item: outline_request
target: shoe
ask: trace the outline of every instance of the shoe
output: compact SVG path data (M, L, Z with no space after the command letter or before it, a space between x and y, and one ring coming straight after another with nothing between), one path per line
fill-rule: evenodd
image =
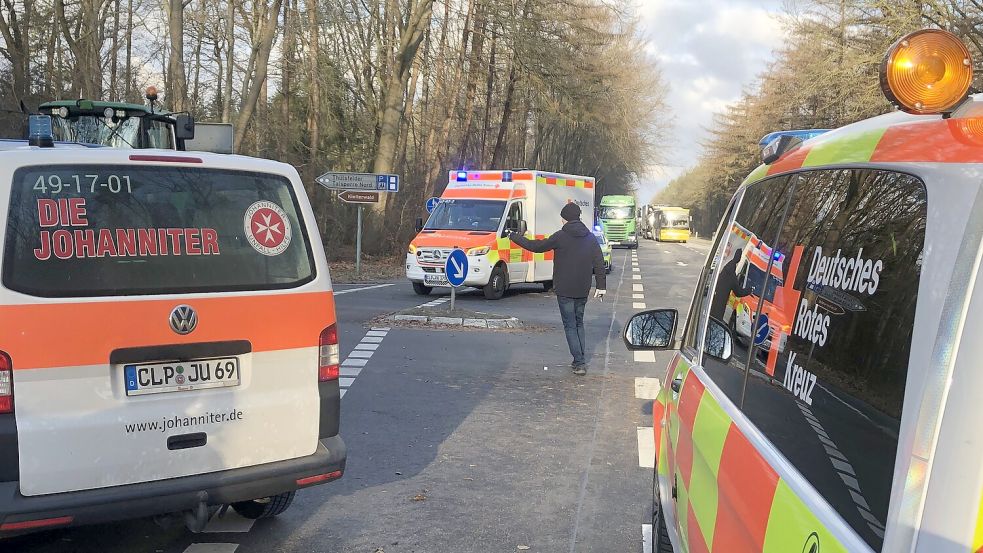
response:
M580 365L573 365L572 370L573 374L582 376L587 374L587 366L585 363Z

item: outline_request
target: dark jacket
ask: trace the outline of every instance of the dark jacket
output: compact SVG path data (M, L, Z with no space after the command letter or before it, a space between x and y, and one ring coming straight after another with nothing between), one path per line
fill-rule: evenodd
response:
M596 238L580 220L567 223L558 231L546 239L538 240L531 240L515 233L510 236L511 240L526 250L538 253L554 250L554 262L553 281L555 293L559 296L574 298L587 298L591 288L591 278L593 274L598 289L606 289L606 276L602 252Z

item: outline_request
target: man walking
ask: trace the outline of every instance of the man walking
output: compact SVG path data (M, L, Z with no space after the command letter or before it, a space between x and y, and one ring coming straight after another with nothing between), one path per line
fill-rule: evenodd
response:
M592 274L596 284L595 298L602 298L606 292L606 282L603 256L596 238L580 220L581 208L573 203L567 203L559 212L564 224L560 230L543 240L530 240L517 233L512 233L510 239L524 249L537 253L554 250L554 287L569 349L573 357L572 370L574 374L585 375L587 371L585 334L583 320L585 307L591 286Z

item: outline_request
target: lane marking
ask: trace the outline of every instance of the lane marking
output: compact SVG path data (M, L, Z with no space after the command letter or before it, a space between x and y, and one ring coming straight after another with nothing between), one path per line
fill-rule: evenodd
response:
M632 299L644 299L644 294L633 294L632 297Z
M367 335L365 336L374 336L383 337L387 335L387 331L381 331L371 330L365 334Z
M238 547L238 544L222 543L199 543L197 544L191 544L188 548L184 550L184 553L234 553Z
M333 292L335 296L340 295L367 290L383 288L396 285L394 283L387 283L389 284L384 284L347 289Z
M347 392L349 390L345 389L341 389L340 392L340 397L343 398Z
M635 309L644 309L646 308L646 304L641 302L633 302L632 306L634 310Z
M639 274L633 274L632 277L633 280L641 280L641 275Z
M362 369L361 367L347 366L341 366L339 375L344 376L349 376L353 377L358 376Z
M234 509L227 509L224 513L218 512L213 515L201 533L242 533L249 532L256 520L246 518L240 515Z
M339 386L346 388L348 388L351 386L355 379L354 377L350 377L346 378L339 378Z
M634 362L640 362L655 363L655 352L650 350L634 350Z
M362 350L354 350L349 354L348 358L365 358L367 359L372 357L374 351Z
M364 350L375 351L379 346L379 344L365 343L360 343L355 346L353 350Z
M341 398L345 395L354 383L356 378L373 355L390 330L390 327L372 327L342 362L338 373L343 377L339 377L339 383Z
M642 292L643 290L643 285L641 284L633 284L633 291L638 292Z
M636 266L632 267L632 272L640 272L640 268Z
M638 453L639 467L644 468L654 468L655 451L654 432L652 427L637 427Z
M676 265L684 267L689 265L685 263L677 260Z
M367 363L368 359L347 358L342 362L341 366L349 366L364 367Z
M642 524L642 539L643 553L653 553L652 532L652 524Z
M661 389L661 381L659 378L645 377L635 377L635 397L639 399L644 399L653 400L657 399L658 394Z
M375 343L377 344L382 342L383 338L381 337L366 337L362 339L362 343Z
M671 254L671 251L667 250L663 250L663 252L667 254Z

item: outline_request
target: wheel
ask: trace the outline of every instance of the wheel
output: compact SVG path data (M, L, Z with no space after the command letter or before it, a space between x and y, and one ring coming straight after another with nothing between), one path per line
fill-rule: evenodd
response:
M488 283L483 287L484 294L486 299L495 300L502 298L507 287L507 276L502 265L497 265L492 271Z
M553 280L549 280L542 282L542 284L545 292L550 292L553 288Z
M652 490L652 497L651 520L653 548L653 553L674 553L671 542L669 538L664 517L658 486L657 469L653 469Z
M418 295L428 295L432 292L432 287L427 286L422 283L417 282L413 282L412 284L414 292Z
M232 504L233 509L242 516L249 519L261 519L274 517L284 512L292 503L295 494L294 490L266 498L251 500Z

